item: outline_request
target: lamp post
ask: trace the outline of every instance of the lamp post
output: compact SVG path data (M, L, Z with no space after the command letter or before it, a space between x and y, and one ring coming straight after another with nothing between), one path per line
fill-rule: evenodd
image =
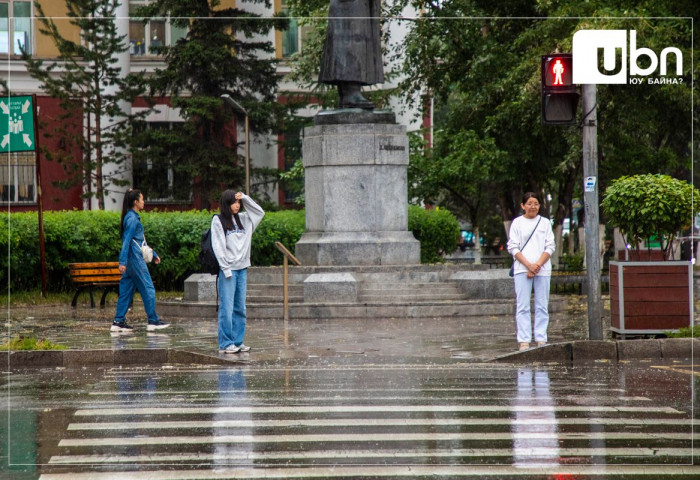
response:
M249 150L249 118L247 110L238 103L228 94L222 94L221 97L224 101L236 111L244 115L245 135L245 191L246 195L250 195L250 173Z

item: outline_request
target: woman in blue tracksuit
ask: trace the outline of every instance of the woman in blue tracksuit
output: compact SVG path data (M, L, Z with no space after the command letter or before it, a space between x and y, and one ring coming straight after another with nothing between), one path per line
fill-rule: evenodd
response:
M120 227L122 246L119 257L119 270L122 274L119 286L119 298L117 303L116 312L111 328L111 332L132 332L134 328L126 323L126 315L136 290L140 293L148 319L147 331L154 331L160 329L167 328L169 324L161 320L156 313L155 289L148 268L141 252L141 246L144 240L144 230L138 213L144 209L145 204L142 193L136 189L129 189L124 196ZM159 264L161 260L154 250L153 255L155 264Z

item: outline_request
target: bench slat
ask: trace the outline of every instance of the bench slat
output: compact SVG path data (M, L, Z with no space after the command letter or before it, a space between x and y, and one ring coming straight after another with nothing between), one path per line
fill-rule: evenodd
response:
M118 268L118 262L83 262L81 263L71 263L68 265L70 269L77 268L98 268L111 267Z
M103 269L79 269L70 271L71 277L77 277L89 275L121 275L118 268L107 268Z
M117 276L91 276L75 278L73 280L74 283L79 284L84 284L88 283L97 285L100 284L112 283L115 284L120 283L121 275Z

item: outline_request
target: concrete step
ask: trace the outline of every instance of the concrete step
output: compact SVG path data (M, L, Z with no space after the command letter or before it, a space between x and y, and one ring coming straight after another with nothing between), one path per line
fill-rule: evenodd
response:
M352 319L361 318L449 318L509 315L514 315L515 300L510 301L498 300L423 301L399 304L360 302L352 304L310 303L291 303L289 307L289 319L302 318L327 319L334 318ZM174 302L158 302L158 308L164 317L205 318L216 318L216 302ZM283 319L283 308L281 302L267 303L255 303L249 300L247 306L248 319ZM550 313L566 311L567 297L551 295L550 300Z
M443 301L459 301L464 299L464 295L457 293L426 293L403 292L399 293L394 293L368 294L364 293L360 294L360 301L370 303L388 303L392 304L397 303L413 303L420 302Z
M281 296L283 295L284 288L283 284L258 284L249 282L247 286L247 291L249 296L252 294L260 295ZM297 284L292 285L288 285L288 291L290 295L303 295L303 285Z
M259 304L272 303L283 303L284 299L282 294L276 295L269 295L251 294L249 291L247 294L247 303ZM290 295L288 302L301 303L304 301L303 295Z

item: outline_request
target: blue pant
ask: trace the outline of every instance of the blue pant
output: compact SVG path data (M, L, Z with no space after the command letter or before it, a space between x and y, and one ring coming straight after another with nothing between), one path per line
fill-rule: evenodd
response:
M138 291L142 298L145 310L147 314L149 323L158 323L160 319L156 312L156 306L155 289L145 261L141 257L137 257L130 252L128 258L126 271L122 276L119 285L119 295L114 322L117 323L124 322L129 307L132 301L135 291Z
M217 280L219 299L218 322L218 339L219 349L224 349L232 344L238 346L242 345L244 339L246 324L246 301L247 279L247 269L241 269L232 271L232 277L226 278L221 270Z
M545 276L537 275L532 278L527 278L527 273L519 273L514 276L514 284L516 296L516 316L517 342L530 343L533 339L533 331L530 306L531 300L531 296L534 286L534 304L535 308L534 323L534 340L547 342L547 332L549 320L548 308L550 285L550 276Z

